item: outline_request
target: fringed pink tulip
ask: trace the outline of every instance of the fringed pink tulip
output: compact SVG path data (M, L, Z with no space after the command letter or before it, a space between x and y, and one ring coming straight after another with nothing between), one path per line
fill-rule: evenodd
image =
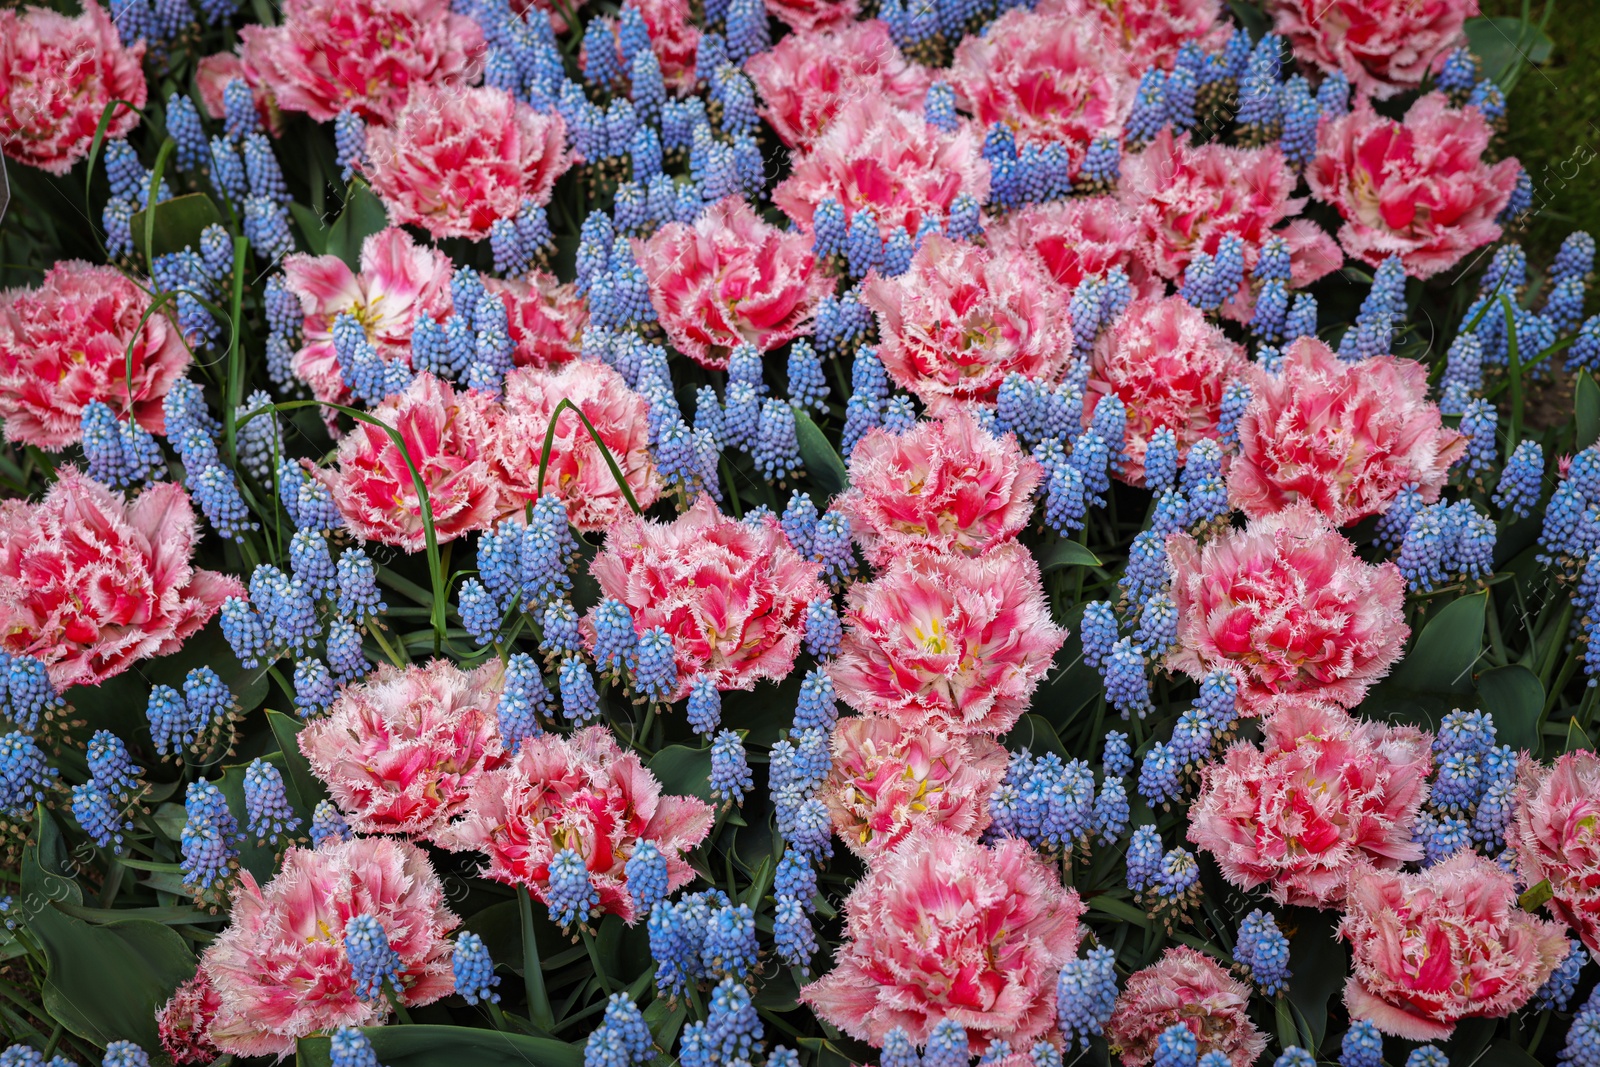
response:
M474 530L487 529L501 513L503 492L490 464L490 450L499 434L504 412L485 395L474 390L459 392L430 373L421 373L403 393L386 400L371 412L374 419L398 432L404 447L404 454L384 429L362 421L339 444L337 467L317 470L314 475L327 485L342 516L356 535L417 553L426 545L426 531L421 500L406 459L414 465L427 492L437 541L443 543Z
M445 936L459 921L445 906L444 889L426 854L414 844L389 838L357 838L312 849L292 848L283 856L279 870L263 890L247 870L233 898L230 924L205 951L200 964L220 1000L208 1036L222 1051L239 1056L286 1056L294 1052L297 1039L339 1027L380 1025L390 1013L387 999L359 997L344 943L345 925L358 914L376 917L399 959L398 1003L414 1008L438 1000L453 991L452 944Z
M1130 976L1105 1027L1105 1036L1113 1054L1127 1067L1145 1067L1153 1061L1158 1036L1168 1028L1182 1023L1196 1036L1200 1055L1215 1051L1225 1054L1235 1067L1250 1067L1265 1048L1268 1040L1251 1021L1249 1013L1250 989L1225 971L1208 956L1184 945L1167 949L1160 960Z
M1014 725L1067 634L1052 622L1037 565L1028 551L1014 542L998 545L981 557L923 554L902 556L890 562L872 582L857 582L849 592L843 648L828 669L841 698L863 714L887 714L909 727L935 722L956 733L1002 734Z
M1346 254L1372 265L1397 254L1411 277L1428 278L1457 264L1471 252L1500 238L1502 230L1496 219L1516 188L1520 166L1513 158L1490 164L1485 157L1494 131L1477 109L1454 110L1442 93L1430 93L1413 102L1402 122L1379 115L1363 98L1349 114L1321 124L1317 152L1305 172L1313 196L1337 209L1344 221L1338 239Z
M327 713L306 725L298 735L299 748L354 830L361 833L391 833L426 839L462 810L477 778L503 761L497 726L497 705L502 687L503 669L498 659L467 673L448 660L438 659L423 667L397 668L384 664L359 684L343 688Z
M1369 1020L1383 1032L1415 1041L1439 1041L1449 1037L1462 1018L1502 1018L1524 1006L1570 950L1563 926L1536 918L1519 907L1514 878L1481 854L1465 850L1418 874L1364 868L1351 874L1339 935L1352 946L1352 972L1345 985L1345 1004L1352 1018Z
M209 1029L222 1002L203 969L194 976L181 984L157 1014L158 1031L163 1051L172 1062L179 1065L211 1064L223 1054L210 1038Z
M1277 32L1288 39L1299 61L1328 73L1343 71L1358 94L1384 100L1421 85L1432 67L1455 48L1466 43L1464 21L1479 14L1478 0L1274 0L1268 5Z
M832 971L802 989L800 998L831 1024L858 1039L880 1047L889 1031L901 1027L915 1044L925 1043L935 1024L948 1019L963 1026L974 1051L983 1051L999 1038L1026 1047L1055 1024L1055 984L1062 965L1076 954L1083 905L1074 890L1063 888L1055 872L1026 843L1010 838L989 847L947 831L914 832L895 850L878 858L845 903L845 940Z
M1091 196L1027 205L986 226L987 245L997 254L1025 255L1033 258L1044 274L1068 292L1086 279L1103 277L1113 268L1121 269L1130 279L1136 296L1161 297L1167 288L1145 263L1142 233L1137 217L1111 196Z
M1031 269L1028 258L994 253L930 233L914 255L909 270L895 279L871 275L862 287L863 301L876 313L880 337L877 353L893 382L917 395L935 416L969 403L994 404L1002 380L1011 372L1048 383L1056 381L1071 356L1072 332L1066 303L1053 285Z
M781 680L791 672L802 641L806 605L829 594L817 576L816 565L799 557L775 518L752 525L721 515L710 498L701 496L687 512L668 524L625 515L607 532L606 545L590 569L603 595L629 606L637 632L662 626L673 641L681 699L697 677L710 676L719 689L753 689L759 679ZM586 619L585 629L592 639L592 626Z
M585 861L603 912L619 916L630 925L639 919L627 889L624 866L640 840L651 840L667 859L669 888L675 890L695 878L682 853L697 846L711 830L713 812L709 804L690 796L662 796L660 783L632 752L623 752L606 726L593 726L566 737L547 734L525 739L517 755L502 767L477 779L463 816L439 835L439 842L452 850L481 852L488 858L482 876L504 883L526 887L543 901L548 890L549 864L559 850L574 848Z
M1265 746L1239 742L1228 749L1223 759L1202 767L1203 783L1189 816L1188 839L1214 856L1227 880L1244 890L1263 888L1281 903L1321 908L1342 902L1349 873L1362 863L1385 869L1422 858L1423 850L1411 835L1432 763L1428 735L1415 728L1354 719L1336 707L1308 699L1285 699L1264 724Z
M572 283L562 283L552 274L536 269L524 279L483 278L486 289L500 297L507 309L509 334L515 346L514 358L516 365L549 368L575 360L581 355L581 339L589 320L588 304Z
M1245 529L1228 529L1201 547L1187 534L1173 534L1166 543L1174 576L1172 589L1180 617L1179 646L1167 657L1168 666L1198 679L1211 670L1226 670L1238 680L1240 709L1249 716L1264 713L1281 696L1320 698L1348 708L1359 703L1370 685L1383 677L1400 655L1409 631L1404 620L1405 583L1394 563L1368 565L1356 555L1355 546L1306 505L1252 521Z
M42 659L57 690L79 684L97 684L128 669L137 660L176 653L187 638L211 620L229 596L245 596L243 585L231 576L192 567L191 558L201 532L187 493L176 483L158 483L130 501L68 466L39 502L16 499L0 502L0 650Z
M725 369L733 347L747 342L766 352L805 332L817 302L833 288L831 279L817 271L809 240L797 233L782 231L760 219L745 200L731 196L706 209L692 225L673 222L659 228L648 241L635 242L637 261L648 277L652 304L673 346L708 369Z
M1128 458L1117 470L1117 476L1136 486L1144 483L1144 457L1152 436L1161 429L1171 430L1176 438L1181 466L1195 442L1218 439L1223 393L1228 383L1250 365L1243 350L1190 303L1177 295L1160 299L1136 300L1095 342L1085 407L1087 418L1103 397L1113 395L1122 400L1128 416L1122 446Z
M163 397L190 364L190 353L176 325L162 311L146 315L152 303L140 286L114 268L65 259L49 269L38 289L14 289L0 292L0 413L7 441L54 451L80 441L83 409L95 400L107 404L123 420L131 419L154 434L164 432Z
M993 437L968 411L958 410L940 420L922 421L900 436L875 428L858 442L850 458L850 487L833 505L850 517L853 534L869 560L879 566L900 555L921 550L952 551L975 556L1014 538L1027 525L1034 507L1033 493L1043 476L1039 464L1021 450L1013 436Z
M1427 367L1410 360L1378 355L1352 364L1342 361L1324 343L1305 337L1287 347L1277 374L1251 369L1248 379L1253 397L1238 425L1240 452L1229 465L1227 478L1231 503L1256 519L1305 501L1340 527L1383 512L1405 487L1415 485L1426 502L1436 501L1451 466L1467 447L1464 436L1443 426L1438 406L1428 399Z
M1005 774L1008 757L1003 747L986 735L952 735L934 723L910 728L886 716L840 718L833 735L833 768L820 793L829 809L836 833L855 854L870 861L895 849L910 833L937 828L975 840L989 825L988 798Z
M1547 906L1572 929L1592 954L1600 952L1600 759L1592 751L1580 750L1561 755L1550 768L1525 757L1519 766L1516 818L1508 839L1514 848L1523 882L1531 886L1547 881L1553 894Z
M1036 9L1043 13L1063 16L1093 24L1102 48L1117 54L1135 79L1152 65L1170 71L1181 45L1195 40L1207 52L1218 51L1227 40L1230 23L1223 16L1224 5L1218 0L1119 0L1115 3L1106 3L1101 0L1041 0Z

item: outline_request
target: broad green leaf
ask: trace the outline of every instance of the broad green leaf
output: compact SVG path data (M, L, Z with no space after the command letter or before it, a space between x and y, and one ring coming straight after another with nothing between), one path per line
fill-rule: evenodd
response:
M305 247L311 254L321 255L326 253L330 229L319 215L311 208L299 202L291 202L289 209L299 227Z
M555 1040L480 1028L417 1024L365 1028L379 1062L390 1067L581 1067L584 1059L582 1043L574 1045ZM331 1067L328 1038L303 1038L298 1042L297 1061L300 1067Z
M1290 937L1290 966L1291 974L1288 999L1297 1008L1311 1030L1313 1039L1320 1046L1326 1035L1329 1001L1342 986L1348 971L1348 952L1344 944L1333 937L1337 919L1332 913L1296 908L1286 926L1293 931Z
M1569 720L1569 725L1565 742L1564 751L1569 752L1584 750L1592 750L1593 744L1585 731L1575 716Z
M837 451L807 414L796 408L795 418L799 450L806 469L816 487L828 498L842 491L848 483L848 476L845 464Z
M664 793L696 796L710 803L710 750L675 745L661 749L648 762L648 769L660 780Z
M1488 595L1486 591L1462 597L1449 603L1424 625L1422 631L1389 679L1391 686L1418 693L1469 693L1473 683L1471 671L1481 656L1485 613Z
M364 182L357 180L352 182L343 210L328 232L326 246L327 253L338 256L353 270L358 269L362 244L367 237L384 229L389 221L385 208Z
M1549 61L1553 51L1553 41L1535 24L1514 16L1472 18L1467 21L1464 28L1471 51L1481 60L1483 74L1497 83L1504 91L1509 92L1527 64L1539 65Z
M43 1008L72 1033L102 1047L116 1039L132 1040L149 1050L161 1047L154 1016L180 983L194 975L196 962L182 937L166 925L141 919L95 925L69 916L49 905L28 919L28 929L45 949L47 976L43 992Z
M1023 748L1037 755L1053 753L1065 759L1072 759L1072 754L1065 747L1054 729L1046 719L1036 714L1025 714L1005 737L1007 747L1013 750Z
M181 251L186 247L200 248L200 234L207 226L223 222L221 215L211 198L203 193L193 193L158 202L154 207L154 225L152 230L151 253L156 256ZM137 245L142 251L147 215L150 209L136 212L130 223L131 232L137 237Z
M1477 679L1479 707L1493 716L1499 741L1514 748L1529 750L1537 759L1542 746L1539 723L1545 700L1545 690L1537 676L1523 665L1510 665L1487 671Z
M300 803L297 807L308 817L318 801L327 799L327 792L320 780L315 776L298 743L298 734L305 724L292 716L268 708L266 715L270 726L283 754L283 765L290 788L298 794Z
M1505 1039L1500 1039L1493 1042L1475 1063L1475 1067L1539 1067L1539 1061L1513 1042Z
M25 915L52 900L76 905L82 903L83 893L76 880L78 865L68 851L55 819L45 807L38 807L33 841L23 853L21 873L21 893L17 896Z
M1040 561L1041 570L1046 572L1072 566L1100 566L1100 560L1085 546L1076 541L1063 539L1045 550Z
M1600 385L1586 370L1579 373L1574 384L1576 435L1574 445L1575 451L1586 448L1600 438Z

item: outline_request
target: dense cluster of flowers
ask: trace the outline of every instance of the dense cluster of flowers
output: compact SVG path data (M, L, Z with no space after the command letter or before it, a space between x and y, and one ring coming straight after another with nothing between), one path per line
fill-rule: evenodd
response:
M0 151L23 173L4 247L38 269L0 297L0 846L8 984L0 1067L183 1064L272 1056L358 1067L439 1060L693 1067L1062 1067L1078 1056L1134 1067L1448 1066L1447 1050L1600 1067L1600 759L1592 751L1600 677L1600 316L1585 317L1596 243L1578 232L1544 265L1514 241L1533 213L1533 180L1500 144L1514 68L1485 77L1466 43L1519 20L1479 21L1475 0L1036 0L622 0L287 0L274 16L237 0L85 0L79 16L36 7L0 12ZM40 190L96 216L77 235Z

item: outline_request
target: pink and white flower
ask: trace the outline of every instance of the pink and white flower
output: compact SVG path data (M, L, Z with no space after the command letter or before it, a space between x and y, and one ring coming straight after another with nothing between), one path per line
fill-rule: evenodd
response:
M772 203L810 235L814 211L825 198L839 201L849 219L861 208L870 208L885 237L898 226L915 236L925 216L944 221L956 196L966 193L983 203L989 192L989 165L981 154L981 135L967 123L948 134L928 125L919 112L903 109L871 92L843 106L809 150L794 162L789 176L772 191Z
M390 124L421 87L447 87L457 91L480 77L485 49L483 34L475 19L452 12L449 0L284 0L278 26L250 25L239 30L242 74L251 85L267 90L277 110L304 112L317 122L329 122L347 107L374 124Z
M125 48L109 15L95 0L84 0L82 13L74 18L41 6L0 10L0 151L9 158L59 176L88 155L106 105L119 99L132 107L117 107L103 135L107 138L122 138L141 121L137 110L147 102L147 88L142 68L144 42Z
M1011 435L996 439L968 411L957 410L940 420L922 421L900 436L875 428L858 442L850 458L850 487L833 506L851 518L851 531L869 560L879 566L900 555L919 550L952 551L978 556L998 544L1011 541L1028 522L1034 507L1033 492L1042 478L1041 465L1023 452Z
M52 683L58 690L81 684L97 684L128 669L137 660L172 654L219 611L225 598L245 595L241 582L230 576L192 567L191 558L201 532L187 493L178 483L157 483L130 501L68 466L38 503L16 498L0 502L0 651L37 657L45 663Z
M1229 466L1227 478L1231 502L1255 519L1306 501L1340 527L1383 512L1405 487L1415 484L1426 502L1436 501L1451 466L1467 447L1464 436L1443 426L1438 406L1428 399L1427 368L1411 360L1379 355L1354 363L1342 362L1328 346L1313 338L1300 338L1286 349L1276 375L1252 367L1247 373L1253 397L1237 427L1241 449Z
M541 205L549 201L555 182L575 161L565 146L565 124L558 112L537 110L500 88L466 88L416 87L389 127L370 127L366 141L370 182L397 225L419 225L435 237L486 238L493 221L514 216L525 199Z
M1112 196L1092 196L1029 204L986 227L988 247L997 253L1028 256L1066 292L1086 279L1103 277L1115 267L1127 273L1136 296L1156 298L1165 294L1167 288L1145 263L1142 232L1137 217Z
M994 404L1003 378L1014 372L1049 384L1058 378L1071 356L1072 332L1066 303L1052 285L1030 268L1030 262L929 233L913 257L909 270L894 279L871 275L862 287L862 301L876 313L880 336L878 355L893 382L917 395L935 416L969 403Z
M759 679L781 680L791 672L800 647L807 604L830 595L817 576L815 564L805 560L793 549L776 518L750 525L722 515L709 497L701 496L687 512L668 524L624 514L607 532L606 546L589 568L603 595L620 601L630 609L637 632L661 626L672 639L679 680L678 700L687 694L695 678L711 677L719 689L753 689ZM586 619L583 626L590 641L593 636L592 620Z
M1179 281L1192 256L1200 251L1214 255L1223 236L1237 236L1244 244L1246 270L1253 270L1263 242L1278 236L1286 242L1291 256L1292 285L1300 289L1342 265L1342 255L1336 243L1312 221L1298 217L1307 200L1292 196L1299 179L1276 145L1259 148L1232 147L1219 144L1191 145L1187 135L1174 138L1168 127L1140 152L1124 155L1118 193L1125 206L1139 218L1149 265L1164 279ZM1248 285L1242 283L1239 292L1224 305L1224 313L1236 319L1248 319L1254 304Z
M1269 5L1276 31L1289 41L1299 61L1327 73L1343 71L1358 94L1384 100L1421 85L1430 70L1455 48L1465 43L1464 21L1479 14L1478 0L1273 0Z
M1279 903L1322 908L1342 902L1349 874L1362 864L1391 869L1423 857L1423 848L1413 841L1413 828L1432 765L1429 736L1415 728L1354 719L1339 708L1310 699L1289 699L1264 721L1265 746L1241 743L1230 746L1223 759L1202 767L1202 786L1189 815L1188 840L1214 855L1226 879L1243 890L1264 887Z
M1383 1032L1415 1041L1437 1041L1449 1037L1460 1019L1505 1017L1525 1005L1570 950L1563 926L1536 918L1518 906L1515 880L1486 856L1465 850L1414 875L1392 870L1361 869L1351 874L1339 936L1352 946L1352 972L1345 985L1345 1004L1352 1018L1369 1020Z
M650 39L652 49L661 67L666 85L681 96L693 91L697 79L696 58L701 33L689 0L627 0L642 14Z
M938 828L975 840L989 824L988 798L1005 774L1009 756L999 743L983 734L955 735L932 723L912 728L885 716L846 717L839 720L833 734L833 766L819 794L828 807L836 834L855 854L870 861L895 849L911 833Z
M408 1008L430 1004L453 990L452 943L445 936L459 921L445 906L443 887L426 854L414 844L390 838L356 838L326 843L318 849L292 848L282 858L280 869L263 890L246 870L234 895L229 925L206 950L200 964L220 1000L207 1033L223 1052L241 1056L290 1055L298 1038L343 1026L381 1025L388 1013L387 1000L360 997L344 943L345 925L358 914L376 917L399 959L398 1000Z
M357 271L353 271L339 256L294 254L284 258L284 278L287 288L299 299L304 315L302 344L292 357L291 370L323 402L346 403L351 395L340 369L332 338L332 325L340 314L350 314L360 324L381 361L410 366L410 339L417 320L425 314L441 321L452 311L449 285L453 270L449 258L437 249L418 245L405 230L390 226L364 239Z
M202 112L210 118L220 120L226 117L225 91L229 83L236 79L243 81L250 87L258 116L270 135L279 136L284 116L275 106L271 92L259 83L251 85L245 74L242 60L236 52L217 52L202 57L195 63L195 87L199 95Z
M1590 751L1580 750L1561 754L1550 768L1524 757L1519 766L1516 818L1508 838L1515 851L1522 880L1530 886L1548 882L1553 895L1547 905L1582 941L1591 953L1600 953L1600 758Z
M82 412L93 400L105 403L124 421L131 419L150 432L164 433L163 397L190 364L190 354L176 326L162 312L147 315L151 302L137 284L113 268L63 259L48 270L39 288L0 291L0 415L7 440L55 451L80 441Z
M1036 9L1049 15L1060 15L1094 24L1101 47L1120 56L1135 79L1152 65L1170 71L1181 46L1192 39L1208 52L1219 50L1227 40L1230 24L1223 16L1222 0L1120 0L1116 3L1106 3L1101 0L1041 0Z
M660 496L662 483L649 449L648 400L628 387L622 376L608 365L593 361L574 361L554 371L520 367L507 375L503 403L504 417L487 449L495 479L502 488L502 510L517 510L551 492L566 505L569 521L581 531L601 531L632 511L600 449L578 415L588 419L619 468L639 508L649 508ZM539 470L554 410L565 399L578 409L565 409L556 421L543 488L539 484Z
M1313 196L1337 209L1343 220L1338 239L1346 254L1375 266L1390 255L1398 255L1409 275L1426 279L1455 265L1471 252L1500 238L1501 228L1496 220L1516 188L1520 166L1513 158L1491 164L1484 158L1494 132L1477 108L1453 109L1442 93L1429 93L1413 103L1401 122L1379 115L1364 98L1348 114L1321 124L1317 152L1305 173Z
M1267 1038L1256 1028L1249 1015L1250 990L1204 954L1183 945L1168 949L1156 963L1131 975L1105 1028L1105 1036L1113 1054L1128 1067L1143 1067L1153 1061L1157 1038L1169 1027L1182 1023L1196 1036L1200 1056L1216 1050L1226 1055L1235 1067L1250 1067L1266 1046Z
M1090 417L1101 398L1114 395L1124 402L1127 416L1123 448L1128 460L1118 468L1117 475L1135 486L1144 483L1144 457L1152 436L1160 429L1172 430L1177 440L1180 464L1186 461L1189 449L1200 440L1218 440L1224 388L1250 365L1241 347L1233 342L1200 311L1178 295L1158 299L1136 299L1098 339L1093 350L1091 375L1086 392L1085 416Z
M871 583L857 582L848 592L843 647L828 669L841 698L862 714L885 714L912 728L934 721L955 733L1002 734L1014 725L1067 634L1052 622L1038 567L1027 549L1008 541L975 558L956 554L910 554L891 560Z
M892 41L886 23L871 19L830 28L795 32L784 37L777 45L746 60L745 69L756 85L763 101L760 112L788 148L809 151L849 101L868 96L883 99L897 108L913 111L921 109L931 77L926 68L906 60Z
M1119 130L1131 111L1136 93L1136 78L1093 21L1066 15L1051 15L1016 6L989 24L984 33L967 35L956 48L948 76L960 102L984 130L998 121L1012 128L1018 145L1060 143L1065 146L1074 175L1091 141L1099 134Z
M732 349L743 342L768 352L804 332L818 301L832 289L832 279L817 270L809 242L802 234L782 231L760 219L744 199L731 196L706 209L692 225L672 222L658 229L648 241L635 241L635 254L648 279L652 304L673 346L708 369L725 369Z
M462 816L437 836L440 844L457 851L478 851L488 856L482 876L508 884L525 886L543 901L548 890L549 863L561 849L575 849L586 863L602 912L619 915L630 925L639 918L626 886L625 864L641 840L651 840L667 860L669 891L691 882L695 874L681 853L696 847L711 830L713 812L709 804L690 796L662 796L660 783L632 752L623 752L606 726L593 726L564 737L547 733L525 739L512 760L476 780Z
M895 850L879 857L845 902L845 938L832 971L801 990L800 998L826 1020L856 1038L880 1047L889 1031L901 1027L915 1044L925 1043L933 1027L947 1018L963 1026L974 1051L982 1052L1000 1038L1025 1047L1052 1027L1055 1015L1055 985L1061 966L1076 954L1083 905L1073 890L1063 888L1052 869L1023 841L1006 838L990 848L946 830L912 832Z
M211 1064L223 1054L209 1038L209 1028L222 1002L203 969L196 975L181 984L157 1014L158 1031L163 1051L173 1063L181 1065Z
M298 735L299 748L353 828L358 833L391 833L426 839L462 810L476 779L502 762L502 752L497 727L497 707L504 671L498 659L467 673L448 660L438 659L423 667L397 668L382 664L361 683L342 689L327 714L307 724Z
M353 532L363 539L375 540L413 552L423 550L426 539L423 505L406 459L414 465L427 491L436 538L440 544L474 530L487 529L502 511L503 491L490 466L490 455L504 414L485 394L471 390L459 392L430 373L421 373L404 392L385 400L370 413L377 421L401 434L404 454L384 429L362 421L340 442L336 468L315 470L315 476L329 488L335 504Z
M562 283L554 275L535 269L523 279L483 278L486 289L500 297L507 310L509 334L515 346L514 359L516 365L551 368L577 359L581 353L581 339L589 319L588 304L572 283Z
M848 25L855 19L859 9L859 0L764 0L767 12L781 21L793 31L803 32L832 27Z
M1174 576L1172 592L1180 617L1178 647L1168 655L1167 665L1198 679L1211 670L1226 670L1238 680L1240 709L1249 716L1267 711L1280 697L1304 695L1352 708L1399 657L1409 632L1404 620L1405 582L1394 563L1366 564L1355 554L1355 546L1306 504L1251 521L1247 528L1226 530L1200 548L1189 534L1173 534L1166 544Z

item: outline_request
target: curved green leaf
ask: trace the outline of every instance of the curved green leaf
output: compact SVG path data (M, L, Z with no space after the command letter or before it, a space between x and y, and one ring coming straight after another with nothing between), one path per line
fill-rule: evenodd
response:
M1076 541L1064 539L1047 548L1039 562L1041 570L1047 572L1071 566L1100 566L1100 560L1085 546Z
M1573 448L1577 451L1586 448L1600 438L1600 386L1587 371L1580 371L1574 382L1574 392L1576 435Z
M364 182L356 180L351 183L343 210L328 232L325 252L339 257L353 270L358 269L361 247L367 237L384 229L389 222L386 210L381 202Z
M560 1041L486 1029L420 1024L366 1028L364 1032L370 1040L378 1060L387 1067L580 1067L583 1061L583 1045L570 1045ZM304 1038L298 1043L297 1060L300 1067L331 1067L328 1038Z
M43 992L43 1008L74 1034L102 1047L114 1040L131 1040L148 1049L160 1048L154 1013L168 1000L178 985L195 974L196 961L181 936L163 924L141 919L94 925L69 916L51 905L28 917L27 928L45 949L47 974Z
M1522 665L1509 665L1485 672L1477 680L1480 708L1490 714L1494 720L1499 741L1514 748L1529 750L1537 759L1542 743L1539 726L1546 695L1542 683L1532 671Z
M208 226L222 223L221 214L210 197L202 193L190 193L159 202L136 213L129 224L134 235L144 235L148 227L150 241L149 251L154 257L180 251L187 247L199 248L201 232Z
M283 755L283 765L291 786L298 794L301 808L308 812L315 808L317 802L327 798L327 793L322 783L314 774L298 743L298 734L305 724L291 715L269 709L265 712L268 722Z
M1481 656L1484 624L1488 595L1487 591L1461 597L1448 604L1428 622L1388 681L1391 686L1417 693L1470 693L1473 684L1472 669Z
M662 748L648 762L647 767L661 782L665 793L696 796L710 803L710 750L678 745Z
M807 414L796 408L795 420L800 453L806 469L816 487L829 499L841 491L848 485L848 475L845 464L837 451Z

